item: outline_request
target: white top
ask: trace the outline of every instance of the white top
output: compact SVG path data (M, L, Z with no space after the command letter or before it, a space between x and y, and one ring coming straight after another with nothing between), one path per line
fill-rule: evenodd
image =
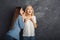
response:
M35 31L34 26L31 20L28 20L24 23L25 25L23 32L23 36L29 36L27 37L34 36L35 36ZM36 24L36 17L34 16L32 16L32 18Z

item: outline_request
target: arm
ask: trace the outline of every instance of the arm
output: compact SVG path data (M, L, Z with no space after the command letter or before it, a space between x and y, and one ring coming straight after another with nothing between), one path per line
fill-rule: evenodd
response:
M23 20L21 16L19 16L18 20L19 26L22 30L24 28L24 24Z
M31 17L31 20L34 26L34 28L37 28L36 18L35 15L32 19Z

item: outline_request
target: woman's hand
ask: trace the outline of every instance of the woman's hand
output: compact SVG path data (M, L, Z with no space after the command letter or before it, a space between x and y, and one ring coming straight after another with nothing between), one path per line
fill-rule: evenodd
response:
M31 17L30 21L31 20L33 24L35 29L37 28L37 25Z
M24 19L24 23L25 22L28 20L26 16Z
M34 23L33 19L31 17L30 20Z
M23 13L22 18L23 18L23 22L24 22L25 16Z

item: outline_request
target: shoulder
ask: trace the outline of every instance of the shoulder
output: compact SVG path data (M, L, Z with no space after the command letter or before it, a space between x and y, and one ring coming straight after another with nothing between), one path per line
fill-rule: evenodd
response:
M22 20L22 16L20 15L18 15L18 20Z
M36 18L35 14L33 17L32 15L32 18Z
M21 15L18 15L18 17L21 17Z
M18 15L18 18L22 18L22 16L20 15Z

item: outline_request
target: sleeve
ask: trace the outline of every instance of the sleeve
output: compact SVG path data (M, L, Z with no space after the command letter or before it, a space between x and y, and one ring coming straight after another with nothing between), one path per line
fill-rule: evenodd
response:
M24 23L22 19L23 18L19 16L18 19L19 26L22 30L24 27Z
M33 16L32 18L35 23L36 23L36 16Z

